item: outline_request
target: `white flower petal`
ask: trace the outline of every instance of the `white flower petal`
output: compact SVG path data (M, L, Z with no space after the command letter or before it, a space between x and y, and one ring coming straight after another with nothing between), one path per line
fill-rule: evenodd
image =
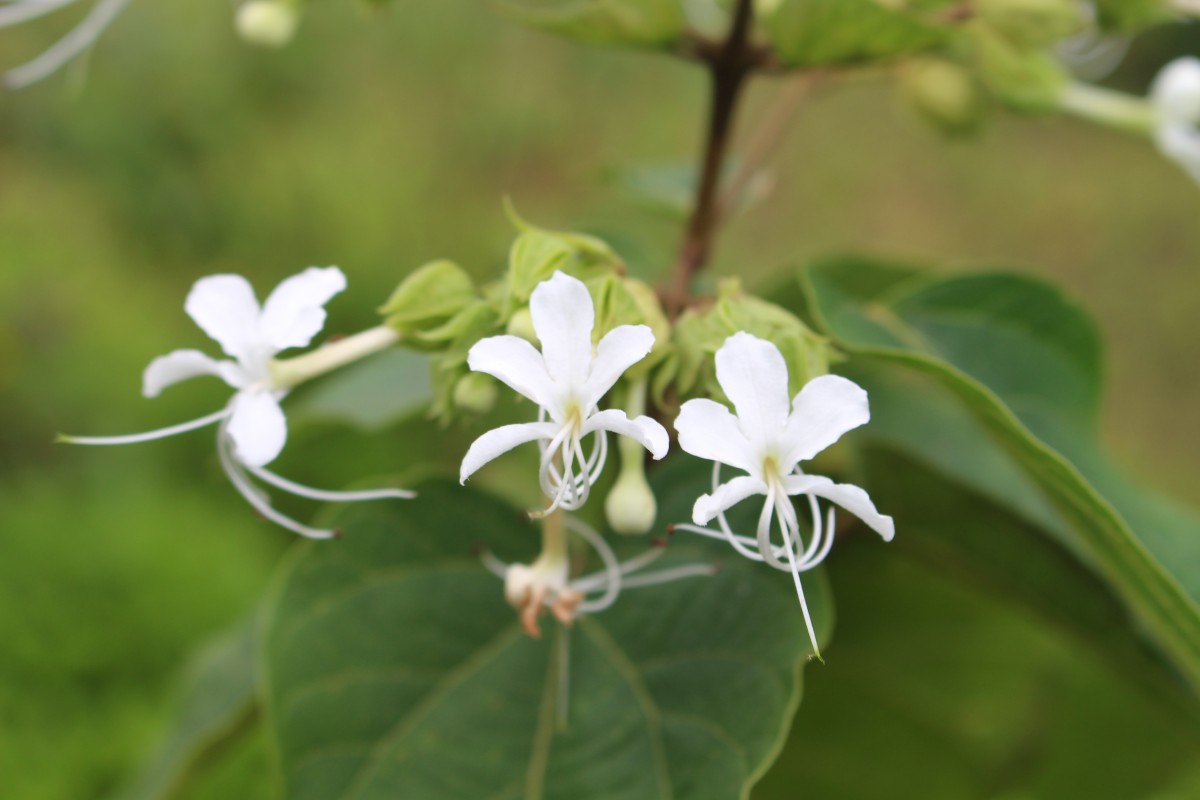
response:
M880 514L866 492L859 487L849 484L837 484L825 477L819 476L798 475L785 477L783 481L784 490L790 495L808 494L824 498L840 506L856 516L869 527L879 533L885 541L891 541L894 537L894 521L892 517Z
M1162 68L1154 80L1150 94L1152 103L1164 121L1195 125L1200 123L1200 59L1193 57L1182 57L1174 60Z
M540 439L551 439L561 430L561 426L552 422L534 422L505 425L484 433L473 442L463 459L460 469L460 483L465 483L468 477L488 462L519 445Z
M853 382L837 375L824 375L809 381L794 399L792 412L788 420L783 437L780 469L788 473L800 461L808 460L835 442L845 433L868 422L870 418L867 392Z
M635 439L647 449L655 460L663 459L669 447L669 435L661 424L647 416L639 416L631 421L622 409L609 409L588 417L581 426L581 436L598 431L608 431Z
M468 354L468 365L471 370L485 373L499 379L515 391L556 414L559 404L560 390L556 388L546 371L546 366L541 354L527 341L519 337L510 335L501 335L482 339L472 346Z
M228 355L240 359L250 356L257 343L260 309L252 287L242 276L223 274L205 277L197 281L191 289L185 302L185 311L208 336L217 341Z
M750 496L768 494L768 487L762 480L749 476L738 476L718 486L712 494L704 494L695 502L693 510L693 522L698 525L706 525L716 516Z
M556 271L551 278L539 284L532 293L530 307L533 326L539 340L549 376L565 390L582 390L592 359L592 332L594 325L594 306L586 287L581 281Z
M716 354L716 375L722 389L736 409L739 425L753 446L762 447L777 440L781 436L788 417L788 380L786 363L775 344L742 331L728 338Z
M338 267L311 267L281 282L264 303L259 328L261 338L277 350L307 346L324 325L327 314L323 307L333 296L346 289L346 278Z
M184 380L204 375L211 375L219 377L234 388L241 388L241 375L237 365L229 361L218 361L197 350L184 348L156 358L148 365L143 374L143 395L148 398L157 397L164 388Z
M227 431L234 444L234 452L238 460L250 466L259 467L264 466L274 460L282 450L287 438L286 419L277 399L269 391L239 392L232 402L232 413L227 426Z
M598 344L584 388L584 405L589 408L599 403L625 371L648 355L654 346L655 336L647 325L622 325L608 332Z
M749 443L739 427L737 419L726 406L709 399L693 399L684 403L674 423L679 435L679 444L682 449L695 456L729 465L753 473L759 473L761 466L754 457Z

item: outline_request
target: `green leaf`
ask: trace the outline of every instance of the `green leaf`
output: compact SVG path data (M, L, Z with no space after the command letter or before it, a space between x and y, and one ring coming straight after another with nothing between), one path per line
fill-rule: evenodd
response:
M483 569L471 546L481 540L504 560L530 560L539 531L522 513L484 495L443 481L421 486L419 499L407 503L359 505L338 516L343 541L302 548L283 580L269 622L266 650L268 711L289 798L519 798L524 797L737 798L766 770L798 701L799 662L808 650L803 625L788 578L745 561L730 561L717 575L627 591L614 607L536 641L521 633L498 579ZM658 480L663 519L678 520L704 486L707 469L666 470ZM727 550L680 536L658 562L665 565L723 555ZM811 581L810 602L824 632L829 628L830 606L821 581ZM567 729L556 728L556 701L567 681ZM559 646L570 644L565 672Z
M815 66L872 61L896 57L931 48L945 40L952 30L933 21L932 10L921 12L893 8L877 0L785 0L763 23L778 56L787 64L798 66Z
M525 24L580 41L595 44L664 47L678 40L684 30L684 17L679 0L504 0L497 4L501 12Z
M125 800L156 800L174 797L185 785L204 759L253 720L257 712L256 660L258 641L255 619L249 618L215 639L199 651L184 675L177 713L170 733L146 761L130 784L119 796Z
M1082 560L1112 584L1134 616L1194 687L1200 685L1200 609L1184 587L1200 589L1200 569L1194 523L1168 506L1144 497L1103 461L1070 462L1063 454L1100 458L1092 438L1099 395L1099 349L1087 318L1052 288L1031 279L1010 275L973 275L940 280L920 271L861 261L844 261L815 266L804 277L809 306L824 328L865 364L885 364L934 382L964 404L1069 526L1068 544ZM1136 517L1184 523L1171 531L1141 530L1139 539L1112 503L1119 499ZM1108 499L1101 495L1081 470L1103 479L1114 492Z
M753 800L792 800L801 794L828 800L922 800L929 798L1084 798L1104 800L1159 796L1155 790L1195 779L1200 737L1196 705L1158 669L1145 670L1097 657L1097 646L1111 654L1113 641L1123 639L1127 654L1137 656L1135 637L1120 625L1121 609L1092 586L1097 580L1065 555L1038 546L1038 532L997 507L907 460L868 458L873 498L897 515L903 526L886 550L865 536L843 538L829 561L830 580L839 588L837 649L825 667L807 674L805 704L783 753L752 794ZM1028 549L1027 584L1016 570L989 568L986 559L1008 555L1018 558ZM1191 797L1163 791L1161 797Z
M438 323L449 319L477 300L477 295L471 278L459 265L447 260L440 260L426 264L409 274L397 287L384 305L379 309L379 313L385 316L387 325L403 334L432 327Z
M430 404L433 395L430 377L429 357L418 353L395 348L345 368L289 400L288 415L295 422L332 422L349 425L368 432L379 431L407 417L420 412Z

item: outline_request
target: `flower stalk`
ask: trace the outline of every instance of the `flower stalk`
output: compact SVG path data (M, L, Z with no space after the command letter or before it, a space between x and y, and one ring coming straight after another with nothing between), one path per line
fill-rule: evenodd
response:
M1138 97L1083 83L1072 83L1062 92L1059 101L1061 110L1089 121L1134 134L1149 135L1154 132L1159 117L1152 104Z
M390 347L400 341L400 334L385 324L326 344L313 351L291 358L274 360L270 367L273 386L281 390L291 388Z

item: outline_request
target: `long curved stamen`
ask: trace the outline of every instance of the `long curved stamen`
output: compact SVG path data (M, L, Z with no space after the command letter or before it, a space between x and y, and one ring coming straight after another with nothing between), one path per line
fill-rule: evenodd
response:
M795 554L791 547L786 548L787 555L792 567L791 571L806 627L813 649L815 657L823 662L820 653L814 628L804 594L800 578L800 570L797 564Z
M218 454L221 465L235 488L254 509L265 518L285 528L308 538L319 539L334 538L337 534L336 530L314 528L303 524L283 514L272 507L267 497L258 489L252 485L229 450L228 437L223 424L218 432Z
M807 560L799 566L802 571L806 571L811 569L822 563L831 550L835 537L835 508L831 506L829 507L825 529L826 531L825 540L821 549L816 556Z
M638 575L624 579L623 590L648 587L691 577L706 577L714 575L719 569L711 563L694 563L647 574Z
M697 534L721 541L729 542L741 556L761 563L765 559L755 550L749 548L757 546L756 540L748 537L733 533L726 522L721 531L716 531L711 529L683 523L672 525L673 530L681 530Z
M635 557L619 563L618 568L622 578L658 559L666 550L662 547L654 547ZM571 582L571 588L580 592L585 592L593 591L605 585L609 578L607 569L583 576Z
M596 551L604 563L607 582L604 593L599 599L582 602L579 607L580 612L594 613L601 611L612 605L620 593L622 581L620 566L615 554L600 534L581 521L574 518L567 518L566 523L568 528L586 540Z
M480 553L480 561L487 570L497 577L505 580L509 566L488 549L483 549Z
M323 490L303 485L282 477L264 468L246 464L247 468L253 475L278 488L296 495L320 501L333 502L349 502L385 499L410 499L416 496L415 492L399 489L386 488L373 490L343 491Z
M800 556L801 565L809 562L817 551L825 533L824 528L821 523L820 508L814 495L807 495L812 523L812 534L810 542L803 554L799 554L799 546L796 551ZM799 526L798 519L794 523L798 532ZM793 507L793 518L795 518L795 512ZM797 541L799 545L799 535Z
M539 468L539 484L544 494L548 497L555 497L562 485L562 480L553 462L556 455L565 437L571 432L569 426L564 426L546 445L542 445L540 441L541 453Z
M27 0L23 2L16 2L11 5L0 9L0 28L11 26L49 14L59 9L77 2L77 0Z
M759 552L768 564L778 569L787 569L776 553L776 549L772 544L770 540L772 524L777 506L778 490L773 482L768 487L768 494L758 521L757 532L757 541ZM784 548L790 551L791 543L786 534L786 528L780 528L785 531L784 538ZM794 559L794 552L790 555ZM779 524L783 525L782 519Z
M90 445L119 445L145 442L165 438L211 425L224 419L230 415L231 411L227 408L198 419L156 430L136 434L117 436L107 436L103 437L59 435L58 441L71 444Z
M3 78L9 88L23 88L44 79L92 45L130 0L99 0L83 21L57 42L35 59L21 66L8 71Z

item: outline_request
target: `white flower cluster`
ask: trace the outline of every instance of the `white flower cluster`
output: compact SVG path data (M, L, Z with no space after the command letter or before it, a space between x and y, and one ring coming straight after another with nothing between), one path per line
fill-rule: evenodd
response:
M530 515L544 520L544 550L533 564L505 564L485 553L483 563L505 581L506 598L519 610L526 631L538 636L537 618L545 608L566 624L578 613L600 611L613 603L622 589L712 573L712 564L686 564L652 573L639 572L662 554L661 546L621 563L600 534L564 512L581 509L606 465L609 433L629 438L659 461L669 449L667 429L650 417L600 405L626 371L651 353L656 337L646 325L621 325L609 331L594 346L595 307L585 284L558 271L533 289L529 314L540 349L516 335L491 336L476 342L468 352L469 369L493 376L538 406L537 421L500 426L477 438L461 462L460 483L493 460L521 444L536 442L540 451L538 480L547 504ZM673 527L727 541L739 554L792 574L815 654L820 654L799 575L823 562L834 541L834 509L823 520L819 498L850 511L888 541L894 534L892 519L879 513L863 489L805 473L799 465L869 419L866 391L844 378L829 374L812 380L789 402L787 365L776 345L742 331L728 338L715 355L716 379L735 411L709 398L686 401L674 423L683 451L714 462L712 492L696 499L692 523ZM280 351L307 346L325 324L324 305L347 285L337 267L312 268L282 282L260 306L248 281L237 275L215 275L198 280L185 300L185 311L230 357L220 361L196 350L178 350L153 360L143 375L143 395L154 398L167 386L197 376L216 376L236 391L226 407L210 415L158 431L119 437L63 437L76 444L121 444L148 441L216 424L219 461L236 489L263 516L306 537L328 538L337 532L309 527L276 511L251 478L309 498L336 502L414 496L400 489L332 493L299 485L266 469L286 443L287 427L281 402L295 382L396 342L399 336L386 327L367 331L287 362L275 360ZM566 535L570 529L595 549L604 568L592 575L571 579ZM753 537L734 532L725 511L756 494L765 497ZM806 542L793 499L804 497L811 521ZM720 482L721 464L746 473ZM296 365L306 358L315 366L307 372Z

